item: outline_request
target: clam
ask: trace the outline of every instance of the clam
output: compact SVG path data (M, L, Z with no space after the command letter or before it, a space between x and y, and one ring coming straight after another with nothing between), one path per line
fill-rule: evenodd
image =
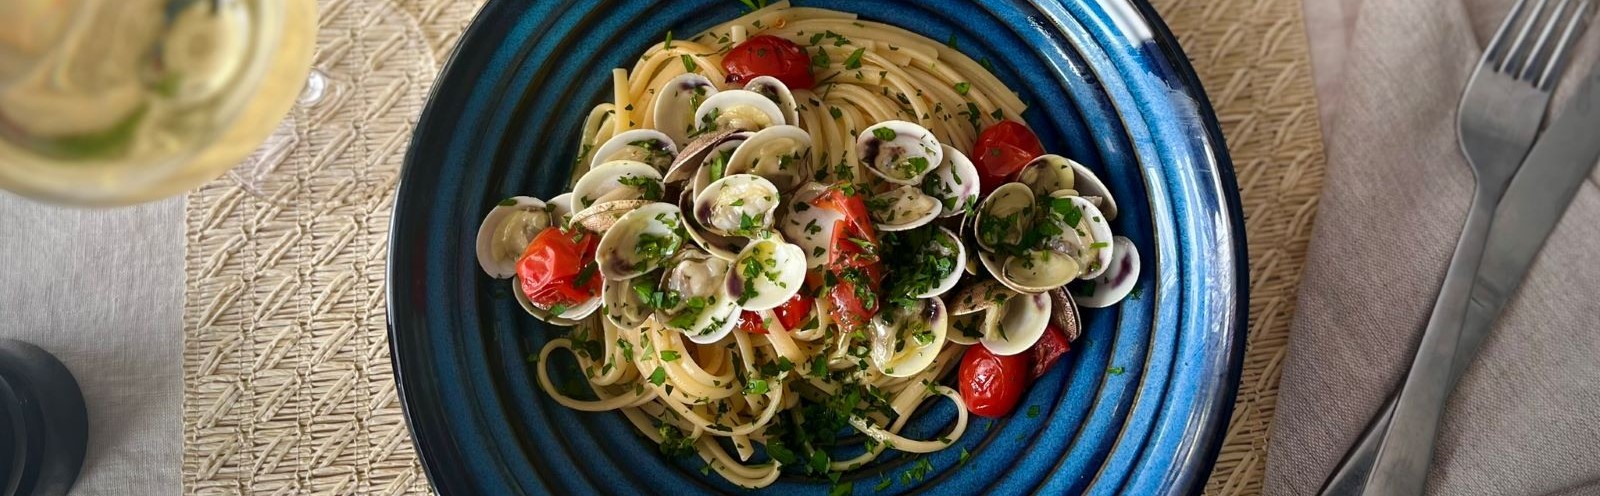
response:
M1103 181L1084 165L1075 161L1068 160L1074 171L1076 178L1075 187L1077 194L1091 200L1104 216L1105 220L1114 220L1118 214L1118 210L1115 200Z
M931 131L916 124L897 120L891 120L872 125L858 134L856 144L859 158L873 174L891 183L909 185L919 185L923 177L943 162L944 149Z
M673 138L662 132L652 129L634 129L615 135L597 148L592 155L591 170L607 162L626 160L650 164L660 172L665 172L672 165L679 149Z
M1052 318L1052 296L1048 294L1020 294L990 279L968 287L953 298L949 311L954 317L956 332L950 333L950 341L960 343L978 342L997 355L1014 355L1025 351L1038 341Z
M619 217L612 227L603 233L596 248L596 259L600 273L607 281L620 281L636 277L655 270L676 253L683 243L680 209L673 204L657 202L642 206Z
M551 208L552 220L556 226L564 228L571 225L571 220L573 216L574 212L571 208L573 196L571 192L566 192L551 198L547 205Z
M683 332L691 341L701 344L713 343L727 335L737 323L739 308L726 292L726 277L730 262L693 249L684 249L666 266L658 287L669 301L660 302L655 311L655 319L669 328Z
M1102 274L1079 286L1077 300L1082 306L1090 308L1104 308L1119 302L1129 294L1137 282L1140 271L1140 259L1136 248L1128 238L1117 236L1112 239L1111 260Z
M1023 183L1008 183L998 188L980 205L976 214L975 236L980 248L979 259L987 270L1008 287L1023 293L1039 293L1059 287L1075 279L1098 277L1110 262L1110 229L1099 210L1085 198L1069 195L1070 190L1058 190L1046 197L1035 198L1030 188Z
M951 318L951 328L946 337L951 342L964 345L976 344L984 335L985 317L990 309L998 307L1007 300L1019 294L993 280L985 280L966 287L949 298L948 307Z
M866 201L869 213L878 229L884 231L900 231L921 227L933 221L942 211L941 201L924 193L916 186L900 185L873 196Z
M686 145L696 128L696 111L706 99L718 92L714 83L704 76L696 73L686 73L669 80L657 96L652 110L655 127L670 137L676 144Z
M886 375L893 377L908 377L923 371L933 363L946 341L950 319L943 301L937 298L921 298L906 306L890 305L871 319L869 357L874 367Z
M702 136L695 139L684 145L664 177L664 182L670 185L693 179L710 151L726 140L733 138L742 132L730 130Z
M549 309L543 308L533 303L523 289L520 277L513 277L512 282L512 291L521 307L529 314L539 320L553 325L566 326L576 325L579 321L591 315L600 307L602 299L596 295L576 305L565 308L559 313L553 315Z
M701 134L726 130L756 131L776 125L788 124L779 106L762 94L745 90L728 90L711 95L695 111L695 121L698 127L695 132Z
M653 314L653 309L640 297L641 293L648 295L654 293L659 276L652 278L650 274L621 281L604 280L602 294L603 314L615 326L626 329L635 329L641 325Z
M1036 196L1044 196L1062 190L1074 190L1076 182L1075 162L1058 155L1048 154L1035 158L1018 171L1017 180L1030 188Z
M745 132L738 132L714 147L707 153L694 176L691 190L697 195L713 182L734 173L729 165L734 155L751 133Z
M951 217L966 212L968 208L976 206L980 193L979 177L975 165L964 154L952 147L943 144L944 160L931 174L924 177L921 191L939 200L942 206L940 217Z
M800 247L783 241L781 237L775 235L751 241L734 261L727 278L727 292L745 310L757 311L775 308L792 298L802 287L806 274L806 257Z
M1036 206L1034 197L1028 187L1020 183L1007 183L999 187L981 202L971 223L975 239L981 251L994 252L1004 245L1014 245L1021 242L1024 234L1032 227Z
M640 199L610 201L593 205L572 215L569 221L569 226L581 227L593 233L603 234L610 229L622 216L639 208L656 202Z
M1048 292L1052 302L1051 323L1063 332L1064 336L1068 342L1076 341L1082 330L1082 324L1077 303L1067 288L1063 287Z
M799 122L797 102L790 89L777 78L770 76L759 76L750 80L742 89L758 93L766 97L779 107L788 124L795 124Z
M552 206L536 198L517 196L500 201L485 217L478 231L476 239L476 252L479 265L491 277L499 279L509 278L515 275L517 261L534 238L541 232L552 225Z
M643 199L649 201L658 201L662 199L663 193L662 174L653 166L643 162L627 160L621 160L601 163L584 174L574 185L571 211L581 211L593 205L610 201Z
M792 191L808 180L812 173L812 137L808 132L794 125L777 125L755 132L738 147L727 161L726 174L750 173L759 175L769 180L783 192Z
M966 250L958 235L943 226L935 228L934 235L927 245L921 248L932 255L931 259L952 261L947 272L938 275L937 282L926 291L915 296L925 298L940 296L951 290L961 279L966 262Z
M1073 209L1078 212L1075 224L1063 224L1062 234L1051 239L1047 244L1052 251L1075 257L1081 270L1077 278L1086 279L1093 279L1101 276L1111 264L1113 254L1112 249L1113 235L1106 218L1094 204L1084 197L1074 196L1067 197L1051 196L1052 213L1067 212L1065 221L1070 223ZM1061 200L1071 201L1071 207L1066 207ZM1063 221L1053 216L1052 221Z
M805 254L808 269L825 264L827 251L832 239L835 223L843 219L843 215L837 211L814 207L811 202L826 191L827 187L815 182L804 184L793 193L784 198L785 214L780 224L780 230L786 239L800 247Z
M733 260L748 242L746 238L727 236L710 231L696 219L696 215L683 215L685 231L698 246L711 254L723 259ZM694 196L691 191L685 190L680 195L679 206L682 211L689 212L694 212Z
M733 174L711 183L695 197L693 214L698 224L711 233L727 236L754 237L771 229L775 221L773 214L780 202L779 190L769 181L761 176L750 174Z

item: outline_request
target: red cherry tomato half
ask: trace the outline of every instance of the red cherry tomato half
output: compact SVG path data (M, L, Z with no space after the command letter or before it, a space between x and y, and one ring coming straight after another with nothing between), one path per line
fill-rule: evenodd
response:
M958 380L961 394L969 411L975 415L991 418L1003 417L1015 409L1030 382L1030 354L1025 353L1008 356L995 355L982 345L973 345L966 350L961 361Z
M742 85L759 76L771 76L780 80L792 90L809 89L814 86L810 55L800 46L785 39L769 35L754 36L734 47L723 57L722 64L728 83Z
M796 331L805 321L809 316L814 304L814 298L802 292L796 295L778 307L774 311L779 322L785 329L791 332Z
M738 329L750 334L756 334L763 335L768 334L768 330L765 326L763 320L757 312L749 311L742 311L737 325Z
M973 149L972 159L979 173L982 194L986 195L1002 184L1011 181L1016 173L1030 161L1044 153L1038 138L1023 124L1013 121L1002 121L983 130L980 134Z
M559 228L551 227L539 232L518 261L517 272L524 292L532 303L546 309L559 305L571 306L587 300L600 292L602 279L593 265L598 237L581 231L570 233L562 232Z
M1031 378L1037 379L1047 373L1051 366L1070 350L1070 346L1064 333L1059 327L1052 323L1046 326L1045 331L1039 340L1029 349L1027 354L1031 355L1032 369Z

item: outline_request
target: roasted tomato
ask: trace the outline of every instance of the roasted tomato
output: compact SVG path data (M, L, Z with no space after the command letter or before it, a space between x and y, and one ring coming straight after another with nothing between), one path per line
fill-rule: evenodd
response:
M992 418L1002 417L1014 410L1030 384L1030 353L1007 356L995 355L982 345L972 345L964 353L959 370L959 389L968 409L974 415Z
M814 299L803 292L800 292L774 310L779 323L787 330L791 332L798 330L799 326L803 325L809 316L814 304Z
M1017 172L1031 160L1043 154L1043 149L1037 137L1023 124L1013 121L1002 121L983 130L976 141L971 158L979 173L982 194L986 195L1001 185L1012 180Z
M862 328L879 309L878 295L881 290L884 274L878 251L878 241L861 195L847 187L834 187L814 200L812 205L841 213L844 218L836 222L828 252L827 265L833 286L827 292L830 316L846 333Z
M588 300L600 293L602 280L598 275L594 261L597 236L580 231L568 233L553 226L540 232L533 240L518 261L517 271L524 293L533 304L548 310L560 306L571 306Z
M844 218L840 221L843 227L849 228L854 236L876 244L877 238L862 195L854 187L842 186L836 186L829 189L810 202L813 206L840 213ZM834 233L837 237L837 228Z
M727 76L727 83L742 85L759 76L771 76L777 78L792 90L809 89L815 85L811 71L811 59L805 49L794 43L785 39L769 35L761 35L750 38L731 49L722 59L722 67Z
M1053 323L1046 326L1044 334L1040 338L1026 354L1031 356L1032 368L1031 378L1037 379L1047 373L1051 366L1069 351L1070 347L1064 332Z
M768 331L764 324L763 320L757 312L751 311L742 311L737 326L738 329L750 334L757 334L761 335L768 334Z

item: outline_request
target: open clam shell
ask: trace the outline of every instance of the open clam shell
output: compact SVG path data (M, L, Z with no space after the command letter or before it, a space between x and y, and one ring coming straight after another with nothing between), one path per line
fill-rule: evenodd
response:
M795 124L799 122L797 101L791 91L781 80L771 76L759 76L750 80L742 89L763 95L777 105L782 112L787 124Z
M552 315L548 309L542 308L531 301L522 287L520 276L511 279L512 291L520 306L529 314L539 320L553 325L566 326L572 326L591 315L600 307L602 298L598 295L593 296L581 303L565 309L560 314Z
M652 165L642 162L627 160L604 162L585 173L576 183L573 189L572 211L581 211L593 205L612 201L641 199L651 201L660 201L664 193L661 173Z
M539 199L523 196L517 196L500 201L485 217L476 235L476 256L481 269L493 278L504 279L515 275L517 261L535 236L551 225L553 216L549 205Z
M776 125L754 133L739 145L728 160L726 174L749 173L759 175L769 180L782 192L792 191L808 180L812 173L812 135L795 125Z
M1034 196L1025 184L1012 182L1001 185L979 204L973 220L973 234L981 251L994 252L1001 244L1014 244L1019 242L1026 231L1032 227L1036 206Z
M726 292L726 278L730 265L729 261L708 255L698 250L688 249L680 251L664 270L658 288L667 294L675 295L675 301L667 302L665 308L656 308L654 318L669 328L682 332L693 342L703 344L713 343L725 337L737 324L739 308Z
M1058 155L1048 154L1035 158L1018 171L1017 181L1027 185L1036 196L1044 196L1062 190L1074 190L1076 182L1075 162Z
M1061 330L1068 342L1074 342L1082 333L1082 323L1078 308L1078 303L1066 288L1058 288L1049 292L1052 302L1051 322Z
M731 130L756 131L777 125L788 124L780 107L771 100L759 93L745 90L727 90L709 96L695 111L696 133L704 133Z
M779 192L775 185L761 176L750 174L733 174L713 182L695 196L693 215L698 223L709 232L726 236L752 237L772 229L775 221L773 214L780 202Z
M908 377L923 371L933 363L947 339L950 317L942 300L935 298L921 298L906 307L889 306L871 319L869 357L874 367L886 375L893 377Z
M1081 271L1078 277L1082 279L1093 279L1101 276L1112 263L1112 232L1106 218L1094 204L1084 197L1068 197L1081 214L1080 220L1071 232L1064 233L1058 240L1077 240L1078 246L1058 246L1059 251L1076 255Z
M940 296L954 288L963 275L967 257L964 245L955 233L944 227L935 227L935 235L924 249L929 250L939 259L952 261L947 272L941 276L936 284L917 296L921 298L926 298Z
M867 209L877 228L882 231L902 231L924 226L933 221L942 211L941 202L936 198L924 193L918 186L900 185L873 196L866 201Z
M698 169L692 183L692 190L696 196L708 187L711 183L735 173L730 165L735 154L752 133L739 131L711 149Z
M977 341L995 354L1003 356L1019 354L1032 347L1042 335L1051 318L1052 300L1048 294L1025 294L1008 299L997 307L988 310L985 315L983 337Z
M547 203L552 215L552 222L558 227L566 228L571 225L571 222L574 212L571 208L573 196L571 192L566 192L551 198Z
M652 201L639 199L610 201L593 205L572 215L569 222L569 226L581 227L591 232L602 235L613 227L622 216L639 208L656 203Z
M1103 273L1087 282L1078 286L1077 295L1077 303L1088 308L1105 308L1121 301L1131 292L1137 282L1141 268L1141 262L1136 248L1128 238L1117 236L1113 238L1111 250L1112 254L1111 261Z
M673 204L657 202L642 206L621 216L610 229L602 234L596 249L596 259L600 273L607 281L619 281L639 276L657 269L678 251L684 241L680 234L682 227L680 209Z
M695 112L708 98L718 93L716 86L709 78L697 73L686 73L673 78L661 89L652 109L655 127L667 135L677 144L685 145L690 141L689 136L696 131L697 124Z
M652 129L634 129L617 134L602 144L594 151L591 161L591 170L607 162L627 160L648 163L661 172L665 172L674 161L678 152L678 148L673 138L662 132Z
M942 205L941 218L959 215L971 209L975 209L980 195L980 180L975 166L968 157L949 145L943 145L944 153L944 161L930 174L924 177L922 185L923 192L938 199Z
M920 185L923 177L944 161L944 149L932 132L916 124L904 121L890 120L870 126L857 135L857 156L871 172L884 180L895 184Z
M1118 214L1118 209L1114 198L1103 181L1084 165L1075 161L1068 160L1074 171L1076 178L1075 189L1079 196L1090 197L1098 199L1096 205L1103 215L1105 220L1114 220Z
M740 135L739 131L730 130L701 136L694 139L682 147L680 152L676 157L672 165L664 176L663 180L667 185L672 186L678 183L691 180L695 177L709 152L725 141Z
M748 238L722 235L709 230L697 220L695 215L683 215L685 231L696 244L705 251L717 257L728 260L733 260L749 241ZM678 205L682 211L692 213L694 209L694 196L691 191L686 190L681 193Z
M832 210L815 207L810 203L828 189L820 183L806 183L784 199L784 215L779 227L785 238L801 248L806 257L807 268L820 267L826 260L827 252L837 222L843 219L843 214Z
M640 291L652 293L660 276L653 278L647 274L633 279L617 281L607 280L603 282L602 297L604 317L617 327L628 329L634 329L643 324L653 313L653 309L640 298ZM636 284L640 288L635 290Z
M727 292L744 310L758 311L775 308L787 301L800 291L806 275L806 256L800 247L783 241L781 237L774 235L767 238L752 240L737 257L728 273Z

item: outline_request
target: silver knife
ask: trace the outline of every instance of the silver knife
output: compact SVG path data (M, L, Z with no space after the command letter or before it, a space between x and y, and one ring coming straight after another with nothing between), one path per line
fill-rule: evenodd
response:
M1482 260L1475 278L1451 370L1452 383L1462 375L1503 308L1520 285L1538 253L1600 157L1600 140L1594 132L1600 128L1600 64L1596 64L1555 121L1540 137L1510 184L1492 219ZM1341 471L1330 478L1322 494L1354 494L1372 473L1381 433L1386 432L1395 401L1392 397L1341 465Z

